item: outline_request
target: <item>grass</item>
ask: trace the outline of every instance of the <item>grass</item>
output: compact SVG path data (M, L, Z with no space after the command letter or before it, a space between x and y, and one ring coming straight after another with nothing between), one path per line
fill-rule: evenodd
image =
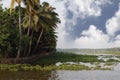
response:
M103 62L102 60L98 60L97 57L98 56L92 55L83 55L68 53L59 52L55 53L51 55L40 58L37 62L33 63L34 64L44 65L48 65L53 64L53 65L58 62Z
M41 67L43 66L38 65L32 66L34 65L21 64L23 65L19 64L12 65L4 64L0 64L0 71L16 71L14 72L19 71L46 71L59 70L110 70L110 68L102 68L99 66L98 66L91 68L87 66L83 65L79 65L75 64L76 65L71 65L63 64L59 66L52 65Z

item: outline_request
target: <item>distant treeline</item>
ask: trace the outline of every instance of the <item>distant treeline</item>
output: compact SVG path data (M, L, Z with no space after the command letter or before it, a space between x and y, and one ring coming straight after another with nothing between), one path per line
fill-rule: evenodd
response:
M69 49L57 49L57 51L64 52L70 52L77 53L81 53L88 52L86 53L97 52L120 52L120 48L119 47L117 48L109 48L97 49L79 49L75 48L71 49L73 48Z

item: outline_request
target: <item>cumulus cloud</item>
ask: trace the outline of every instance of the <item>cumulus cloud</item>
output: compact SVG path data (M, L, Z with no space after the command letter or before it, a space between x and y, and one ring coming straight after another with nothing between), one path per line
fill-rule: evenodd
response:
M93 25L90 25L88 30L84 30L81 34L83 35L79 38L76 38L75 43L76 48L105 48L110 47L109 43L108 45L109 37L108 35L103 33L102 30L97 29L97 27Z
M102 32L104 31L97 29L98 28L94 25L90 25L88 30L87 30L81 31L83 32L79 34L81 34L81 37L75 39L77 40L73 41L75 42L74 44L76 48L107 48L116 47L120 47L120 36L119 34L115 34L120 31L120 3L119 6L119 10L117 11L116 12L114 16L106 21L106 27L105 25L106 29L107 34L106 32L106 34ZM114 38L111 42L111 37Z
M120 31L120 4L119 6L119 10L117 11L116 12L114 16L106 21L106 30L107 34L103 33L102 30L97 29L97 27L93 25L90 25L89 29L87 30L82 31L81 35L83 36L80 37L75 39L77 40L73 41L75 42L75 46L78 48L107 48L116 47L120 47L120 36L119 34L115 34ZM114 39L112 41L109 39L111 39L111 35Z
M119 9L112 18L109 19L106 23L106 27L107 33L111 36L115 36L116 32L120 31L120 6L119 4Z

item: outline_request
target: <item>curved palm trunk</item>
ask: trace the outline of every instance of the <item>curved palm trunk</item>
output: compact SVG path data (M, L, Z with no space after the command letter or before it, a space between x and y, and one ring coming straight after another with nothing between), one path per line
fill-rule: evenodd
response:
M34 51L35 52L37 48L41 38L44 31L44 29L42 29L41 33L39 35L36 45Z
M21 5L19 3L19 31L20 41L19 39L20 43L19 41L19 47L18 52L16 58L19 58L21 53L22 41L22 34L21 21Z

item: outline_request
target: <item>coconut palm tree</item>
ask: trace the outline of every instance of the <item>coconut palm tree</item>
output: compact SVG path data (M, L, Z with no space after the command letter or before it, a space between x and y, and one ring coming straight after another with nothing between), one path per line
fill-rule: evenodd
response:
M30 42L28 51L28 55L29 55L31 51L32 39L34 30L36 30L36 28L35 28L37 25L37 23L39 19L37 13L37 9L35 8L39 8L40 2L39 0L23 0L23 1L26 6L26 15L23 20L23 27L29 29L27 31L27 35L30 36ZM25 54L26 50L26 48L24 52ZM31 30L31 35L30 33ZM25 45L25 47L26 47L26 46Z
M18 51L16 58L19 58L20 57L21 49L22 44L21 46L22 42L22 34L21 21L21 0L11 0L10 11L10 15L12 12L12 10L14 6L15 2L17 2L19 9L19 33L20 39Z
M30 37L30 32L38 32L39 34L38 39L37 39L35 47L33 52L35 52L40 42L40 40L44 32L45 31L49 31L51 28L54 29L57 27L57 23L61 22L60 21L58 17L57 18L58 14L54 12L54 9L56 8L51 7L47 2L43 2L43 3L41 6L39 0L27 0L23 2L25 3L27 8L25 9L27 9L26 12L27 12L25 18L24 16L23 26L27 29L28 29L27 33L30 38L31 38L30 43L28 54L30 54L31 50L31 46L32 42L31 44L33 35L32 33Z
M57 23L60 23L60 21L58 17L57 18L58 15L55 11L54 13L55 8L52 7L48 4L50 3L45 2L44 1L42 5L40 9L39 7L39 17L38 30L39 28L42 29L40 33L39 32L39 36L38 39L36 43L35 49L34 52L36 50L39 44L41 38L44 31L49 31L50 29L54 29L53 30L57 27Z

